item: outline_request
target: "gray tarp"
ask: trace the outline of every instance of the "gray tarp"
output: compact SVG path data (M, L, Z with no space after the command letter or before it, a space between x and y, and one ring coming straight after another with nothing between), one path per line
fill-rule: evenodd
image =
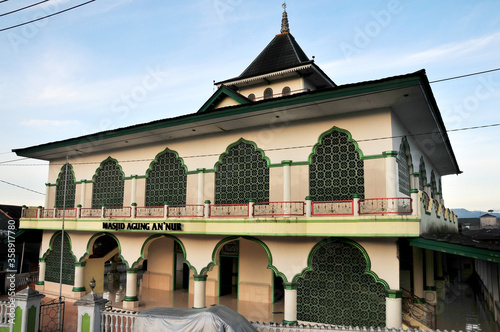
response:
M245 317L225 306L221 305L217 305L202 309L166 308L154 308L146 310L137 314L134 326L134 332L141 332L145 331L158 332L175 332L179 331L194 332L253 332L257 331L249 322Z

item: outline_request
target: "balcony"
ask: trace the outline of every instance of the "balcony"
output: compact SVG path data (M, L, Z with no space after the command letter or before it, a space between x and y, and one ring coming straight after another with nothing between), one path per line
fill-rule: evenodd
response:
M23 208L21 223L21 228L50 229L59 229L64 217L65 228L69 230L139 230L143 231L163 230L180 231L184 233L223 234L231 233L240 234L280 235L284 234L295 235L329 234L346 236L363 234L367 236L378 235L417 236L431 229L438 229L453 232L457 227L456 215L420 191L411 197L358 199L335 201L311 201L308 196L304 201L270 202L249 202L245 204L211 204L209 200L202 204L171 205L143 207L133 204L127 207L75 208L58 209L30 208Z

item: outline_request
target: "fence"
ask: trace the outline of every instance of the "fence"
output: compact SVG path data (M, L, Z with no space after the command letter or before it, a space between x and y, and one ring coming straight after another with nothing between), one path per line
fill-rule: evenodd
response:
M364 199L359 201L359 215L366 214L412 214L412 198L377 198L375 199Z
M305 203L300 201L298 202L275 202L255 203L254 208L253 215L257 217L258 216L303 216Z
M209 216L212 217L249 217L249 204L212 204L209 208Z
M316 216L339 215L354 215L354 205L353 201L316 201L312 203L312 215Z
M404 320L407 325L411 326L410 318L415 320L432 329L436 328L437 322L436 320L437 318L436 306L425 302L425 301L419 298L407 290L403 288L402 301L402 308Z
M135 319L138 312L119 310L112 309L108 309L101 312L101 332L132 332L134 327Z

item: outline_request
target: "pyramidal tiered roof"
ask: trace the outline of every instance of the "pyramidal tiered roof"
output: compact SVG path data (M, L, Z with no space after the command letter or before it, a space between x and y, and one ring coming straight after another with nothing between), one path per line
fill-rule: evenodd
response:
M264 49L240 75L230 79L215 83L218 87L223 84L236 86L245 81L244 85L249 83L248 79L252 78L261 77L266 82L270 81L269 76L283 71L292 72L296 72L300 75L310 77L312 84L318 87L330 87L335 86L335 84L319 67L314 64L314 60L309 59L290 32L288 17L286 10L286 4L282 4L284 9L281 24L281 33L275 36L269 44ZM266 76L264 79L260 76ZM253 80L254 84L257 81Z

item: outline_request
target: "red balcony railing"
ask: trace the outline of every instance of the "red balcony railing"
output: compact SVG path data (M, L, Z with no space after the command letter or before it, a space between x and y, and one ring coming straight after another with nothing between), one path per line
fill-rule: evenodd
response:
M345 200L343 201L318 201L312 202L312 215L317 216L340 215L354 215L354 204L352 200Z
M212 204L209 208L209 216L212 217L249 217L249 204Z
M303 216L305 213L305 208L304 210L305 202L296 201L294 202L271 202L255 203L254 208L253 215L257 217L260 216Z
M168 206L167 215L169 217L203 217L204 215L204 205L201 205L189 204L187 205L170 205Z
M376 198L374 199L364 199L359 201L359 215L370 214L412 214L412 198Z

